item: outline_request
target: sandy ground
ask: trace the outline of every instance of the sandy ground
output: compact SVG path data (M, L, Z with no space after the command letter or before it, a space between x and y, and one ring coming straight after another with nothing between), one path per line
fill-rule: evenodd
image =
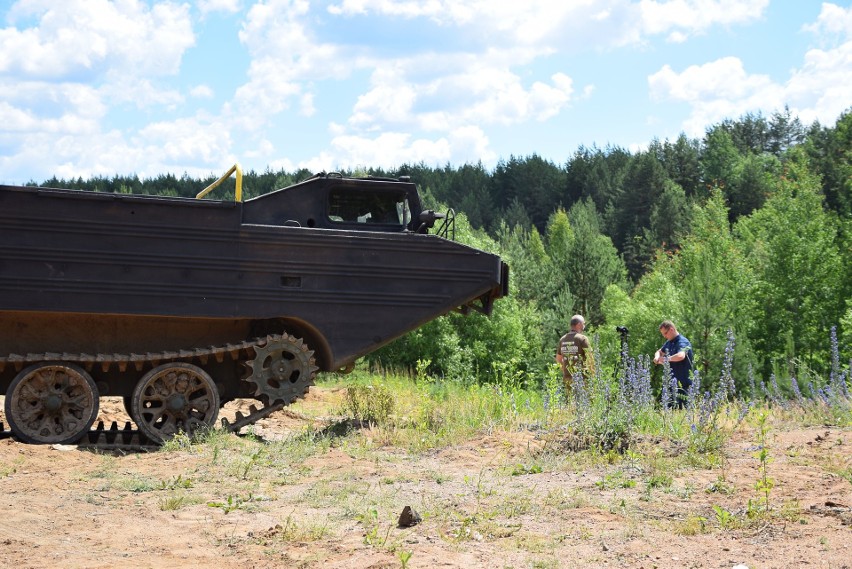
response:
M759 476L753 428L736 432L725 448L725 460L714 466L689 466L648 442L640 454L659 457L654 463L638 456L597 461L557 450L559 437L535 432L491 433L452 448L415 455L383 444L377 433L361 428L324 444L305 436L301 445L281 443L311 425L317 430L328 424L310 414L313 407L327 409L339 392L313 387L306 400L275 414L257 426L258 441L226 436L217 444L146 453L106 453L67 447L23 445L11 438L0 439L0 568L330 567L355 568L427 567L540 568L554 567L730 568L742 563L750 568L803 567L852 568L852 483L847 479L852 465L852 431L826 427L771 430L769 473L775 484L771 491L772 516L756 521L747 519L748 502L759 498L754 486ZM397 527L398 515L409 504L424 518L414 527ZM100 419L126 421L119 402L104 401ZM232 415L238 406L231 404L223 416Z

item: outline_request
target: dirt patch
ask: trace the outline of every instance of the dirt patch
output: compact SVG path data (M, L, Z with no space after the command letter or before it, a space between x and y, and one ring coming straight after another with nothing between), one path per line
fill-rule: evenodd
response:
M224 436L212 443L178 450L114 455L63 447L23 445L9 438L0 441L0 567L37 568L60 566L72 569L119 567L337 567L348 568L433 567L673 567L852 567L852 431L825 427L788 429L775 425L771 432L769 473L775 483L770 493L771 517L748 519L749 504L760 497L754 486L759 476L754 431L746 428L736 433L724 448L724 460L710 467L691 466L662 450L653 461L654 441L645 442L640 457L622 457L611 462L560 449L540 431L485 434L452 448L416 454L374 443L367 427L321 435L333 422L339 391L314 387L307 399L260 422L254 430L258 440ZM127 421L119 401L104 401L100 419L106 423ZM397 528L398 516L407 505L423 516L421 524ZM234 402L223 412L226 417L248 410L249 402Z

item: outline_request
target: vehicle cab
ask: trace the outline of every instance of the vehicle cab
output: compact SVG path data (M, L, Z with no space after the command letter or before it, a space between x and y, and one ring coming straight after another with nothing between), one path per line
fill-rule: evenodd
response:
M347 178L335 173L320 173L300 183L248 200L244 202L243 223L329 229L401 233L423 231L421 218L422 206L415 186L406 176L398 179L382 178Z

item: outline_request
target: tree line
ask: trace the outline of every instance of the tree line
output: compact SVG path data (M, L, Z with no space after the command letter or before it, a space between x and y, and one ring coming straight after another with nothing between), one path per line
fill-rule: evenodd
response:
M511 264L511 297L497 303L492 319L451 315L421 328L369 357L375 363L479 381L530 381L550 364L557 340L572 313L582 313L599 337L602 356L616 362L620 345L613 326L629 328L632 353L652 353L661 342L656 327L663 318L673 319L695 345L700 370L712 384L731 334L735 337L737 377L819 378L835 372L843 362L833 361L832 344L838 344L842 359L849 356L852 330L852 109L841 115L834 125L804 124L786 108L770 115L749 114L710 126L702 139L651 140L646 149L580 147L561 164L534 155L504 159L490 170L480 163L438 167L407 163L391 171L375 168L342 172L346 175L410 176L431 208L453 207L458 213L459 240L502 254ZM109 192L193 196L217 178L162 175L146 180L131 175L70 180L53 178L37 185ZM245 200L294 183L313 175L308 170L290 171L245 172L243 183Z

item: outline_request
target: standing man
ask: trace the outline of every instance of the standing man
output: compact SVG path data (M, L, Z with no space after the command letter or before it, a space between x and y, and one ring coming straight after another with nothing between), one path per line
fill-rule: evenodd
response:
M684 336L679 333L671 320L665 320L660 325L659 329L666 341L660 349L654 355L654 363L662 365L665 361L669 362L672 376L677 380L678 386L676 400L678 408L684 407L686 400L686 393L692 383L690 377L693 361L693 351L690 341Z
M590 372L593 368L593 359L589 339L581 333L585 330L585 321L582 315L574 315L570 321L570 331L561 337L557 348L556 361L561 365L566 396L570 393L573 381L574 374Z

